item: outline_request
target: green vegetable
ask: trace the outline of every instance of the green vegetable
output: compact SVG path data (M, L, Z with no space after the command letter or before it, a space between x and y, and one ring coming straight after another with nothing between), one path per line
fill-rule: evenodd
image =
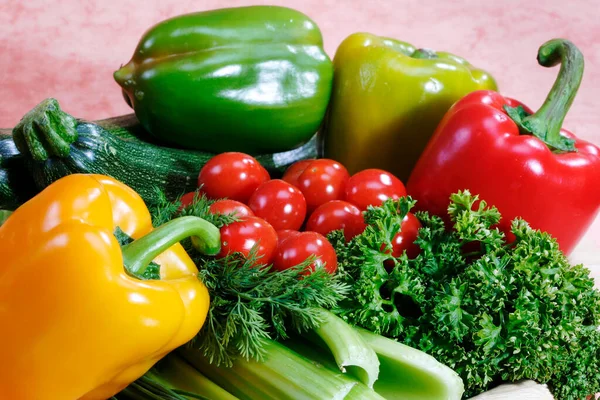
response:
M600 331L600 292L596 289L587 269L580 265L571 266L554 239L545 233L534 230L523 220L517 219L511 224L516 241L509 244L502 233L493 227L500 219L500 213L466 191L453 195L448 210L453 229L446 230L442 219L424 213L416 213L423 226L416 242L422 250L420 255L411 260L404 256L394 259L381 250L382 244L389 245L404 216L414 203L410 198L386 202L383 207L369 208L364 218L369 225L363 234L346 243L341 232L334 232L329 236L338 254L338 267L343 281L352 286L353 295L340 304L336 311L346 321L400 341L428 353L457 372L465 382L467 396L475 395L499 383L528 379L548 384L557 399L581 399L600 390ZM383 266L385 259L392 259L395 265L389 273Z
M340 372L316 366L310 359L305 358L278 342L268 339L263 342L263 347L266 357L260 361L239 358L229 367L216 367L204 356L202 351L188 348L180 352L183 358L212 380L231 393L241 399L260 400L343 399L357 382Z
M324 118L331 91L333 72L333 66L323 47L321 32L315 23L301 12L284 7L268 6L226 8L178 16L161 22L144 33L130 61L114 73L115 80L122 88L126 99L147 131L161 140L184 148L214 152L239 151L252 154L269 153L291 150L308 141L318 130Z
M387 400L380 395L372 389L363 384L359 383L352 387L351 391L344 397L344 400Z
M222 399L210 399L196 394L188 395L179 390L175 390L160 376L153 372L149 372L131 384L118 394L108 400L186 400L190 399L213 400L220 400ZM223 400L230 400L225 398Z
M13 130L13 142L7 132L0 132L0 208L15 208L57 179L73 173L91 173L111 176L133 188L150 205L157 201L155 188L160 188L171 200L183 193L196 190L198 173L202 167L215 154L170 148L148 138L147 134L133 115L92 122L78 120L61 110L57 101L53 99L46 99L27 114ZM274 176L278 176L293 163L300 160L317 156L317 136L297 149L281 153L256 155L257 160Z
M26 168L24 157L18 151L12 139L11 131L7 129L0 129L0 207L9 210L14 210L26 201L34 196L38 191L33 178L24 172Z
M321 323L311 331L316 335L312 336L314 341L332 353L339 369L350 374L370 388L372 388L379 375L379 361L375 352L365 342L361 336L354 329L348 329L348 325L345 322L328 311L321 310Z
M376 352L380 362L380 374L373 389L387 400L460 399L464 391L464 385L462 380L455 371L439 362L433 357L421 351L363 329L358 329L359 333L368 346Z
M359 328L348 331L343 320L328 313L319 328L312 331L307 335L303 335L308 341L289 340L283 343L298 353L331 369L336 369L336 364L331 356L333 353L334 359L343 358L346 353L357 360L364 356L366 350L374 355L376 359L355 363L363 367L357 371L361 372L373 368L374 386L367 383L356 370L346 369L346 373L365 384L356 386L350 394L358 398L375 398L417 400L423 399L434 400L460 399L464 391L463 382L456 372L444 365L428 354L395 341ZM322 341L315 340L315 335L310 335L315 332ZM326 341L327 336L332 339L337 337L336 341ZM338 369L343 364L337 361ZM368 389L373 386L374 391ZM370 358L370 353L366 360Z
M260 361L241 358L234 360L231 366L215 366L200 350L187 346L168 356L140 380L135 382L128 390L143 385L154 395L168 391L178 394L187 393L189 397L201 396L216 400L230 400L234 398L253 400L274 399L358 399L367 400L400 399L459 400L463 392L462 382L456 373L422 352L363 330L357 330L327 310L318 310L323 320L319 327L302 335L295 335L282 342L268 340L264 343L265 357ZM375 391L362 382L375 380Z
M211 400L237 400L238 398L228 392L205 376L175 353L171 353L168 357L164 358L154 369L150 374L152 378L166 385L173 391L180 392L194 393L195 394Z
M329 348L322 342L315 346L313 332L308 333L308 341L306 334L301 337L296 337L282 342L285 346L309 360L320 369L323 369L337 373L341 371L348 377L354 380L354 385L348 394L343 399L383 400L384 398L375 392L371 387L367 386L357 373L366 367L373 370L376 378L379 373L379 363L375 354L363 341L361 347L353 346L354 337L360 338L354 330L347 324L342 321L340 321L348 327L343 330L344 336L350 335L351 341L349 342L344 339L340 339L336 345L337 349ZM366 351L371 352L375 356L373 362L369 360L366 365L363 361L362 366L351 366L355 368L341 368L340 363L336 361L335 357L339 357L344 353L349 354L352 359L359 359L361 354ZM336 336L336 330L329 330L330 336Z
M291 399L338 399L345 398L355 386L359 386L352 395L361 394L357 398L378 400L383 399L369 388L377 378L379 371L379 362L375 353L352 327L328 311L321 309L314 309L321 321L318 327L312 329L301 336L295 335L282 343L266 339L262 345L264 356L260 361L241 358L236 359L231 366L216 366L200 351L187 347L179 351L183 358L221 386L241 399ZM313 340L319 340L318 349L304 338L307 333L314 336Z

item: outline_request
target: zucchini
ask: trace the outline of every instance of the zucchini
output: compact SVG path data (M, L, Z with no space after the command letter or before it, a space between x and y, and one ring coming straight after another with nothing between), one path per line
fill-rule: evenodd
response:
M13 210L32 197L38 192L37 188L31 176L27 175L24 157L21 156L12 139L12 135L10 129L0 129L0 209Z
M7 174L23 178L23 182L32 181L36 191L41 190L55 181L69 174L84 173L108 175L128 185L141 195L148 205L155 204L158 189L164 192L168 198L173 199L182 194L196 189L198 175L201 168L214 154L164 146L146 133L134 114L93 122L79 120L62 111L56 99L46 99L27 114L13 130L12 143L4 131L5 150L0 146L0 158L5 153L10 170ZM296 149L280 153L254 155L273 177L279 177L292 164L300 160L318 157L318 139L316 133L310 141ZM11 204L7 197L16 187L14 179L5 179L0 174L0 208L10 209L32 193L24 194Z

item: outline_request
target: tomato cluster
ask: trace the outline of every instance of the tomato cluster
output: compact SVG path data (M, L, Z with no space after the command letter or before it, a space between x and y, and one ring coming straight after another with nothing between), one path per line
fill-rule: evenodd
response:
M239 220L221 228L222 249L219 256L223 257L233 252L239 252L247 256L254 246L258 257L257 264L273 264L274 270L284 270L309 261L307 273L319 265L332 274L337 268L337 261L334 249L325 236L333 230L343 230L346 240L350 240L366 228L362 213L369 205L378 206L388 199L397 199L407 194L402 182L392 174L378 169L367 169L350 176L346 168L338 162L327 159L305 160L296 163L289 168L281 179L271 179L268 173L255 158L243 153L229 152L214 156L201 170L198 179L200 190L210 199L216 200L210 207L210 212L236 215ZM392 255L398 257L406 250L408 257L415 257L419 248L413 244L420 226L418 219L410 212L404 220L401 229L393 241ZM193 202L194 193L188 193L182 197L182 207Z

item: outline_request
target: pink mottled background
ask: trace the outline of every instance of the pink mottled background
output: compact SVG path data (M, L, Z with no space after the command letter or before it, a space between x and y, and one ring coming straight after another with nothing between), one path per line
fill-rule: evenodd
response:
M129 59L142 33L153 24L178 14L215 8L259 4L283 5L303 11L314 19L323 31L326 49L332 58L337 46L350 32L363 31L399 38L419 46L454 52L492 73L496 78L503 93L522 100L535 109L541 104L557 73L557 69L545 69L537 65L535 57L539 45L551 38L564 37L573 41L585 54L586 68L582 86L564 125L580 136L600 145L600 4L598 0L505 1L429 0L290 0L286 1L228 0L215 1L167 0L57 0L2 0L0 6L0 127L12 127L22 115L46 97L56 97L66 111L78 117L89 119L99 119L131 112L122 99L120 89L111 74ZM600 266L600 217L572 256L576 260Z

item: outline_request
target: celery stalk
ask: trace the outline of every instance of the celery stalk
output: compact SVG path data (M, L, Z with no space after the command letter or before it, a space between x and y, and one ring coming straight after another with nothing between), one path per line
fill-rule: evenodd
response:
M361 383L359 383L352 388L352 389L344 399L345 400L388 400L379 394L374 390Z
M219 386L197 370L175 353L172 353L163 359L157 367L155 373L160 381L165 384L170 388L179 391L184 391L202 396L212 400L238 400L238 398Z
M311 360L316 364L324 367L329 370L337 372L339 368L332 354L328 351L324 351L321 347L315 346L308 341L297 338L293 338L283 342L284 345L294 351ZM347 400L386 400L378 394L371 388L370 388L358 380L350 392L343 398Z
M266 340L264 348L266 354L263 361L247 360L240 358L235 360L232 367L218 367L209 363L200 351L190 348L181 348L177 351L185 360L227 391L243 400L310 400L317 399L330 400L344 399L357 382L339 372L330 370L296 353L282 344L272 340Z
M323 309L321 312L321 322L318 328L314 329L312 332L318 336L316 339L314 335L306 335L306 338L312 341L316 344L329 350L341 371L350 374L369 387L372 388L379 375L379 361L376 353L371 349L360 335L347 323L329 311Z
M388 400L400 399L405 400L420 400L424 399L433 400L460 400L464 391L463 381L452 369L440 363L433 357L421 351L363 329L356 329L365 341L378 355L380 362L380 371L379 378L374 386L375 391Z
M153 371L149 371L143 376L131 384L122 391L110 399L113 400L188 400L188 397L185 396L174 391L157 375ZM206 399L199 396L195 396L190 399Z

